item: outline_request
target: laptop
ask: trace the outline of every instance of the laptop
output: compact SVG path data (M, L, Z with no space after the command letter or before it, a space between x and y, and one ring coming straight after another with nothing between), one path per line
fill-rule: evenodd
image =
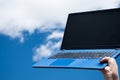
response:
M70 13L68 16L68 17L64 34L60 51L56 54L53 55L46 59L43 59L39 61L31 67L38 68L58 68L77 69L102 69L108 64L106 63L100 63L101 58L105 57L111 57L116 59L119 56L120 52L120 8L115 8L117 9L109 9L103 10L91 11L76 13Z

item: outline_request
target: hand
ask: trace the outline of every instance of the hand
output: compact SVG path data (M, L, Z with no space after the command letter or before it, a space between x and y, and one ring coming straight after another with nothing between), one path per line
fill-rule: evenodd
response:
M109 65L105 67L104 70L101 70L102 74L103 72L104 78L106 80L119 80L119 79L118 75L119 77L118 72L118 67L116 62L115 59L108 57L104 57L100 62L104 63L105 62L109 63L107 64Z

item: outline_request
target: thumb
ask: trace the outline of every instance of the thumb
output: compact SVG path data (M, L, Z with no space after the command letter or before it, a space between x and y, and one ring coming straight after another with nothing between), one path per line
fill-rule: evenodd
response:
M105 76L110 78L111 77L112 79L112 72L110 67L108 66L106 66L104 70L104 74Z

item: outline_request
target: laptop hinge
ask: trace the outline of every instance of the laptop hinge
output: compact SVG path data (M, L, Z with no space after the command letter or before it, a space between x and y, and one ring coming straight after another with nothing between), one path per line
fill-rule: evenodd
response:
M64 49L60 50L63 52L66 50Z
M120 48L116 48L116 50L120 50Z

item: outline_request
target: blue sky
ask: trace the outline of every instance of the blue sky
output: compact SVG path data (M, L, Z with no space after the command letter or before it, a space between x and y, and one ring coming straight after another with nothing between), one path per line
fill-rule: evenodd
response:
M114 8L119 7L120 1L120 0L95 0L91 1L87 0L70 0L72 1L66 0L33 0L35 1L29 0L0 0L0 52L0 65L1 63L0 70L0 80L62 80L60 79L67 80L71 80L78 79L89 80L87 79L93 80L98 79L96 80L101 80L103 79L102 75L99 71L95 70L91 70L65 69L48 69L32 68L32 65L38 61L43 58L45 58L55 53L59 50L61 43L66 22L68 13L79 12L91 10ZM118 58L117 62L119 63L120 62L120 58ZM119 67L120 69L120 65L118 63Z
M6 36L2 35L0 35L0 58L1 56L0 61L1 64L0 69L0 79L3 80L62 80L60 79L69 80L80 79L86 80L90 79L91 80L95 79L98 80L102 80L103 78L100 72L99 71L91 70L83 70L67 69L48 69L32 68L32 64L34 64L34 62L32 60L33 50L33 46L34 48L35 44L40 44L42 39L45 38L46 34L42 34L42 38L37 38L40 37L40 34L36 32L32 35L27 37L27 40L23 41L25 42L21 44L18 40L19 39L14 39L14 40ZM119 61L118 64L120 61L120 58L116 61ZM120 68L120 65L119 66Z

